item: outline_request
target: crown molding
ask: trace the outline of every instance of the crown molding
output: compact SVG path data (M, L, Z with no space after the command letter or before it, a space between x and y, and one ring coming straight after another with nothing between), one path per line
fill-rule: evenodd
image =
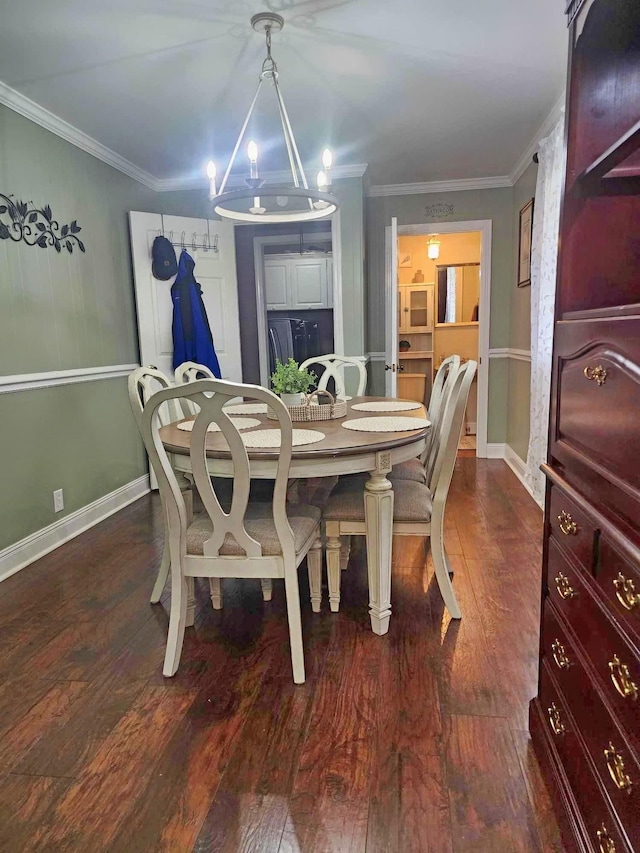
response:
M192 190L202 190L208 188L208 181L204 175L184 178L176 178L156 179L154 186L155 192L162 192ZM369 164L346 164L333 167L331 171L331 176L333 180L365 176ZM261 176L267 184L291 184L291 170L286 170L261 172ZM228 188L245 186L244 179L241 175L231 175L227 183ZM312 169L306 166L304 174L312 174Z
M397 184L371 186L367 194L371 197L427 194L512 187L512 183L508 175L480 178Z
M551 132L558 121L565 111L566 93L563 93L551 110L514 167L509 176L512 185L514 185L524 173L531 163L533 156L537 151L539 146L540 140L545 138Z
M92 155L151 189L155 189L157 179L149 173L132 163L67 122L46 109L19 92L0 81L0 103L6 106L68 142Z

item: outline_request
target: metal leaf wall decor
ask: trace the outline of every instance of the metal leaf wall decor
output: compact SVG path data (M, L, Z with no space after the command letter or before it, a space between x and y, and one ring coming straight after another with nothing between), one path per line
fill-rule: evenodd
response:
M75 245L82 252L86 252L84 244L77 235L82 230L76 220L61 226L54 218L49 204L37 209L32 202L25 202L0 193L0 239L18 242L23 241L28 245L43 248L54 247L59 254L63 247L71 254Z

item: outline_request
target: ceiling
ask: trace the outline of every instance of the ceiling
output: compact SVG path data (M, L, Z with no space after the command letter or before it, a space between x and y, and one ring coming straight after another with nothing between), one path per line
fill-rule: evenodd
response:
M323 146L333 147L337 164L369 163L371 183L384 184L465 179L509 174L563 91L565 77L567 34L561 0L241 0L66 0L63 4L43 0L3 1L0 34L0 80L159 179L191 179L201 174L210 156L223 168L251 100L265 52L264 38L249 27L249 17L259 11L273 10L285 16L285 29L273 38L281 85L305 165L316 171ZM271 86L264 88L252 133L261 145L260 167L269 171L286 168L285 152L274 116L274 94Z

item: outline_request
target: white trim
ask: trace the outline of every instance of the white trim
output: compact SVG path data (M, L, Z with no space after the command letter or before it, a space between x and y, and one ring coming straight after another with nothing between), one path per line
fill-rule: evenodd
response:
M522 349L510 348L491 348L488 354L490 359L499 359L510 358L521 361L531 362L531 351Z
M117 378L126 376L139 366L138 364L125 364L119 365L52 371L37 373L0 376L0 394L64 385L75 384L88 381Z
M132 178L151 189L156 189L158 179L56 115L4 83L0 82L0 102L14 111L70 143Z
M382 352L368 352L368 360L372 362L381 361L386 361L386 354L383 350Z
M437 181L433 182L422 182L371 186L366 194L370 197L428 194L499 188L508 188L514 186L509 175L479 178Z
M0 581L6 579L34 561L55 549L138 499L149 492L149 475L145 474L137 479L128 483L44 528L31 534L18 542L9 546L0 552Z
M415 225L405 225L398 228L398 235L411 235L426 236L433 234L462 233L472 231L481 231L481 281L479 314L480 318L479 327L477 380L478 389L477 406L477 457L486 459L487 445L489 366L490 316L491 294L492 252L492 220L468 220L461 221Z
M208 189L209 184L205 174L187 177L167 178L154 179L154 188L156 192L163 192L202 189ZM332 168L331 173L332 180L337 180L356 177L363 177L367 171L368 164L357 163L338 165ZM279 184L290 185L292 181L291 172L287 170L261 172L260 177L268 184ZM227 185L228 188L245 187L245 180L243 175L230 175ZM316 163L316 167L308 164L305 168L306 174L314 174L320 166Z
M538 150L540 140L547 137L565 110L566 95L564 92L556 103L535 134L527 147L513 168L509 176L511 185L515 185L519 179L524 173L531 163L533 156Z

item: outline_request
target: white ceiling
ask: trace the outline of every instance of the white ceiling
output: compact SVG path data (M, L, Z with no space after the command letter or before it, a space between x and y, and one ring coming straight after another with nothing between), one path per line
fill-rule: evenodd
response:
M249 19L256 11L275 10L286 18L285 30L274 38L273 52L280 68L280 82L305 164L316 170L325 144L335 149L337 163L369 163L372 184L384 184L462 179L509 174L561 93L564 85L567 37L562 0L211 0L39 0L1 1L0 80L156 177L187 179L200 175L209 156L224 166L253 93L264 54L264 38L250 29ZM286 168L285 154L271 110L260 110L253 131L262 148L261 167L271 170ZM275 106L270 86L262 93L263 106Z

